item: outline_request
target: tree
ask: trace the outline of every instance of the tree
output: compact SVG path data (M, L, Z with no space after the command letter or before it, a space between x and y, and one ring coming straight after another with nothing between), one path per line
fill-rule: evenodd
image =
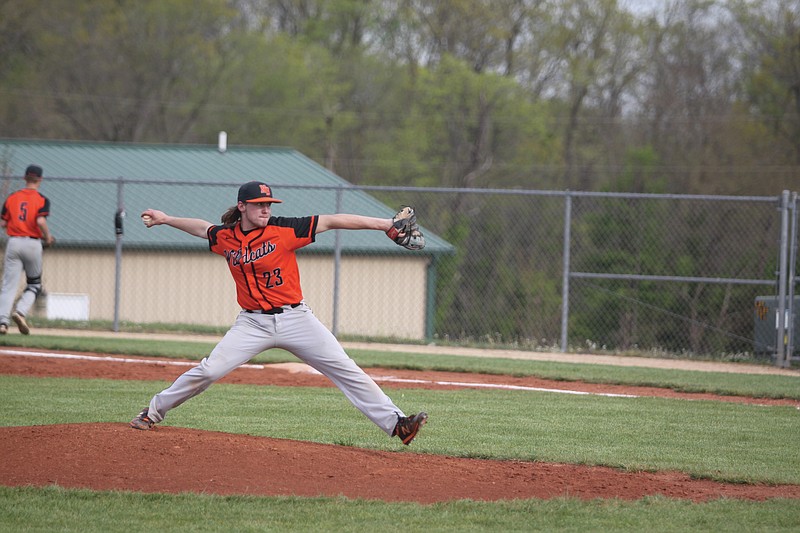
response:
M725 26L724 14L715 3L704 0L670 1L663 8L661 26L653 20L652 26L649 68L643 80L645 86L641 103L642 114L640 121L648 125L643 138L655 148L661 160L671 167L668 177L671 192L696 193L722 193L727 186L716 171L719 166L728 162L740 147L720 142L729 130L732 118L737 71L735 67L736 49L728 31L721 31Z
M227 53L225 37L235 13L227 9L222 0L118 1L66 2L51 0L38 3L38 12L30 14L42 22L37 34L37 54L27 67L34 84L47 96L43 101L50 113L61 120L33 126L33 136L53 136L115 141L158 140L168 142L184 141L205 105L212 99L214 86L224 74Z
M792 154L791 164L800 165L800 6L793 0L760 0L746 2L739 0L732 3L730 9L743 34L742 44L744 51L746 96L754 113L781 141L781 149ZM777 151L773 157L781 157Z

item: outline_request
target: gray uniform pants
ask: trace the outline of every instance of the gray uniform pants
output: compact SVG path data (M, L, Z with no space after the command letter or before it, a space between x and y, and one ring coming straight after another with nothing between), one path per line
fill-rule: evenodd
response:
M9 324L9 316L19 287L20 275L24 271L26 275L27 286L16 304L16 311L23 316L27 315L41 290L42 260L42 243L40 239L24 237L9 237L6 247L2 285L0 292L0 324Z
M393 431L399 417L405 415L380 388L346 353L336 338L314 315L305 303L296 308L286 308L282 314L269 315L241 312L232 327L207 357L202 360L199 365L189 370L176 379L171 386L153 397L148 407L148 417L154 422L161 422L168 411L206 390L209 386L258 354L270 348L280 348L288 351L330 379L363 414L390 436Z

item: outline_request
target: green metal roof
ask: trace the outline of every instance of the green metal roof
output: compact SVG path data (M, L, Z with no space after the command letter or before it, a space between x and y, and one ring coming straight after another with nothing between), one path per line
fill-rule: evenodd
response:
M35 161L45 168L45 176L57 177L106 178L122 177L135 180L216 182L228 180L232 183L239 183L253 179L278 183L313 185L346 184L343 180L295 150L289 148L231 147L224 153L219 152L216 146L202 145L168 145L20 140L0 140L0 161L7 163L5 174L21 176L29 161Z
M271 184L275 196L285 202L273 206L273 216L284 216L335 213L337 191L342 190L340 211L389 218L399 206L387 206L363 191L353 190L347 182L292 148L230 147L222 154L215 145L161 145L0 139L0 166L3 176L3 196L25 185L21 178L27 165L33 163L43 166L45 179L40 191L51 200L50 224L59 246L82 247L107 247L116 244L114 219L120 197L125 210L123 242L124 247L153 248L208 249L205 241L171 228L145 228L137 216L146 208L160 209L173 215L200 218L216 223L227 208L235 204L238 187L246 181L257 180ZM378 232L342 231L340 235L343 252L348 253L407 253ZM425 254L453 253L452 245L423 228L426 239ZM334 246L335 232L325 232L305 251L330 253Z

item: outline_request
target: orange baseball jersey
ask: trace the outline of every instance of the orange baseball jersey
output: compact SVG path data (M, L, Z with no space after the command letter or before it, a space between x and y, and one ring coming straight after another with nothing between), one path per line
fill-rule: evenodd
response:
M9 195L2 208L2 219L7 222L6 228L8 236L42 238L41 232L36 220L40 216L48 217L50 209L50 201L35 189L23 188Z
M225 257L236 285L237 301L244 310L267 310L289 304L299 303L303 298L295 250L314 242L318 220L316 215L302 218L284 217L271 217L267 226L244 233L240 224L211 226L208 231L209 247L212 252Z

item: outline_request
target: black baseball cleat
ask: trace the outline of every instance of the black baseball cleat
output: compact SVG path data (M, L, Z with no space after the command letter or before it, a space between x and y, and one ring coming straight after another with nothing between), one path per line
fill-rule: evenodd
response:
M422 426L426 423L428 416L426 412L421 412L418 414L405 417L399 417L396 425L391 436L396 436L401 439L404 445L409 445L416 436Z
M144 430L150 430L155 423L148 417L148 408L144 408L130 423L130 427L135 429Z
M25 319L24 315L17 312L13 312L11 316L12 320L16 323L20 332L24 335L28 335L30 333L30 329Z

